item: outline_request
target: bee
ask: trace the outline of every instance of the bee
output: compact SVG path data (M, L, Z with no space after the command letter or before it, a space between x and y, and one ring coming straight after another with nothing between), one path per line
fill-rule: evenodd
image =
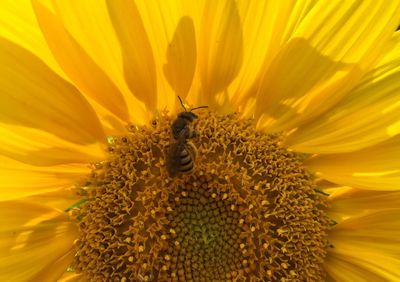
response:
M194 167L194 162L196 158L197 154L197 150L194 144L188 140L198 136L198 133L191 128L191 123L199 117L192 111L201 108L206 108L209 106L202 106L194 108L189 111L188 112L186 108L180 97L178 96L180 102L184 110L184 111L179 113L176 118L171 125L172 139L167 157L166 163L168 172L171 177L175 176L178 173L189 173L193 171Z

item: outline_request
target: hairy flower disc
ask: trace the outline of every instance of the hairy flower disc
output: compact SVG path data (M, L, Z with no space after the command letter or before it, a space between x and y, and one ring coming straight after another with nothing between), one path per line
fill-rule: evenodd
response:
M110 157L108 161L96 164L86 186L88 201L80 207L80 237L77 244L78 250L74 265L77 271L82 273L91 281L253 281L261 280L289 281L321 280L324 276L322 265L328 243L326 237L330 222L324 212L325 204L324 196L317 192L313 176L303 168L300 157L281 146L281 135L255 132L252 120L242 120L235 114L225 116L202 110L194 126L199 135L191 140L198 149L194 170L190 173L169 177L166 166L166 153L171 143L171 119L165 112L148 127L129 127L130 135L123 137L113 138L109 145Z

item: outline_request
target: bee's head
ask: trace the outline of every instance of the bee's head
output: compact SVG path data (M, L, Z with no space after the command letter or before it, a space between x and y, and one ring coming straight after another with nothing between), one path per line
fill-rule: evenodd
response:
M190 112L184 111L186 112L182 112L178 114L178 118L181 118L186 120L190 122L193 122L196 118L197 120L198 116L192 112Z
M179 95L178 98L182 106L185 111L178 114L178 118L181 118L186 120L190 122L193 122L193 120L198 118L198 116L192 112L195 110L203 108L208 108L208 106L201 106L194 108L192 108L189 112L186 108L185 105Z

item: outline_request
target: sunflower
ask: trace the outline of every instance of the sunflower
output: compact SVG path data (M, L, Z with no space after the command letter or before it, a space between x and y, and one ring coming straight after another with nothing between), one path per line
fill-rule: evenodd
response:
M1 2L0 17L0 108L0 281L400 281L400 255L400 109L400 37L395 31L400 19L400 3L396 1L136 1L127 0L91 1L10 1Z

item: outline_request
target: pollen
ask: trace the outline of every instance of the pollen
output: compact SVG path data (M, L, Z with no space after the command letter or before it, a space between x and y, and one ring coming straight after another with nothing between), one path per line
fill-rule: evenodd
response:
M129 135L110 139L108 160L93 165L92 173L86 181L84 195L87 200L79 207L77 219L81 231L76 244L76 254L73 268L88 281L298 281L322 281L325 276L322 265L329 244L326 237L331 223L325 213L326 205L325 195L317 193L314 176L303 167L302 158L284 147L281 134L267 134L256 131L252 119L241 119L237 114L219 115L209 110L198 110L199 119L192 124L197 135L190 140L198 150L193 169L188 173L170 176L166 167L167 152L172 140L171 125L174 119L164 112L147 127L129 126Z

